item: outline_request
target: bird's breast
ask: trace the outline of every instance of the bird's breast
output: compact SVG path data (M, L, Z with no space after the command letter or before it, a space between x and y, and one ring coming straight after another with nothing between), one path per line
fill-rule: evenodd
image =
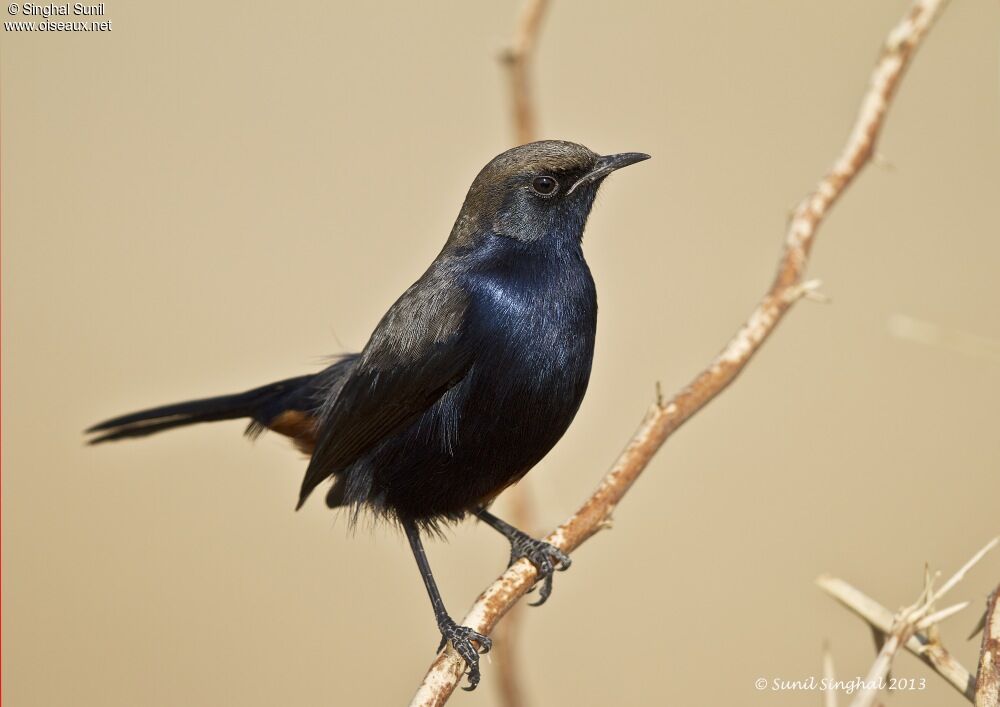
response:
M551 395L553 385L574 388L586 383L592 359L596 327L596 294L590 273L584 266L554 273L507 273L479 278L474 284L472 295L474 311L471 320L476 330L479 348L477 365L495 369L499 374L523 376L518 387L537 388Z

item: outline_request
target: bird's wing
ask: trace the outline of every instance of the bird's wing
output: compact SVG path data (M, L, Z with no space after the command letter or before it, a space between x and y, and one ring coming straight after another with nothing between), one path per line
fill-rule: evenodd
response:
M468 301L463 289L430 271L397 300L380 322L351 374L335 397L329 401L320 424L319 439L301 487L299 508L317 485L334 474L347 468L383 439L395 432L427 410L446 392L465 376L472 364L473 350L465 325Z

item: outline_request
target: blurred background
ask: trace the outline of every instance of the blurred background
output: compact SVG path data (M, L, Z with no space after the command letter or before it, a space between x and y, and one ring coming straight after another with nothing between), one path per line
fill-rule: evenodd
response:
M197 427L133 443L86 449L79 431L102 418L150 405L238 390L320 368L323 355L360 349L382 313L438 252L476 171L512 142L507 87L497 58L512 36L518 3L146 3L108 0L106 34L3 32L0 71L3 191L3 699L13 705L387 705L407 702L433 656L438 635L406 540L385 529L350 531L317 500L292 512L305 461L275 434L250 445L237 422ZM920 50L889 116L880 155L823 224L810 270L832 303L800 303L733 387L673 437L617 511L614 528L582 546L545 608L526 612L518 651L531 704L821 704L819 693L755 691L754 679L821 677L821 644L829 639L840 679L865 675L875 654L867 627L814 587L819 573L837 573L893 610L917 597L924 563L951 573L998 531L1000 340L1000 80L1000 4L980 0L952 2ZM633 431L661 382L668 395L688 382L726 342L770 282L789 210L831 164L851 124L879 47L907 2L556 2L547 15L534 67L541 136L579 141L600 152L645 151L655 159L608 180L584 240L602 306L590 394L566 437L528 478L540 528L559 523L588 495ZM506 563L505 540L469 522L428 547L447 605L459 617ZM974 604L942 627L946 646L974 671L980 640L965 641L1000 574L1000 556L991 556L951 596ZM936 346L893 337L889 322L898 314L987 339L982 345ZM962 704L958 693L906 654L896 661L896 677L928 677L926 690L895 696L899 705ZM484 682L455 704L497 705L497 666L484 659Z

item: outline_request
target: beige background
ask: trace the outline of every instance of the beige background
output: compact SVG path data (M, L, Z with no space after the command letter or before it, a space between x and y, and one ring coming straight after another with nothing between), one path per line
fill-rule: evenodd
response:
M433 654L438 635L406 542L383 529L350 534L319 502L292 513L304 462L275 435L249 445L236 422L191 429L137 443L85 449L79 430L105 416L184 398L233 391L318 368L322 355L361 347L380 315L435 255L477 170L512 139L497 52L508 40L518 6L507 3L144 3L109 0L110 34L2 34L3 270L3 699L9 705L387 705L407 701ZM824 570L842 575L893 608L916 597L923 562L952 571L998 530L1000 360L893 339L887 318L901 313L998 340L1000 165L999 4L985 0L954 1L907 75L880 149L891 166L866 172L822 229L811 270L834 302L798 306L739 382L672 440L618 511L614 529L582 547L547 607L530 612L522 653L533 704L820 704L819 694L755 692L754 678L817 676L823 639L831 639L840 678L864 674L873 656L868 631L811 583ZM571 431L529 478L544 528L561 521L590 491L632 431L660 380L669 392L684 384L730 336L770 280L787 212L834 158L852 118L880 43L906 2L612 3L555 2L536 69L544 136L577 140L600 151L646 150L655 158L608 181L590 223L585 246L601 293L599 340L590 393ZM449 606L458 615L505 564L506 547L491 530L469 524L429 550ZM907 655L896 665L898 677L930 677L926 691L893 697L898 705L962 704L952 690ZM969 610L944 625L945 642L970 667L979 643L965 641L977 611ZM993 556L954 593L978 605L1000 576L1000 556ZM485 662L483 687L455 703L496 705L496 668Z

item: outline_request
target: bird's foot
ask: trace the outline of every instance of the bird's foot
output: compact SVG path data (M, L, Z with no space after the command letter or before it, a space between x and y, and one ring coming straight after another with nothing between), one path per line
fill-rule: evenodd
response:
M468 666L468 687L462 688L467 691L473 691L480 681L479 658L480 653L485 654L489 652L492 646L492 642L490 638L477 632L470 628L458 625L448 615L442 615L438 621L438 626L442 636L441 642L438 648L438 652L444 649L447 643L451 642L456 651L466 662ZM478 651L476 646L473 642L478 645Z
M538 574L537 582L543 582L536 602L532 602L530 606L539 606L545 603L551 594L553 581L553 574L555 570L566 571L571 565L570 557L553 545L544 541L535 539L522 532L518 531L510 538L511 546L511 565L522 557L529 559L536 567Z

